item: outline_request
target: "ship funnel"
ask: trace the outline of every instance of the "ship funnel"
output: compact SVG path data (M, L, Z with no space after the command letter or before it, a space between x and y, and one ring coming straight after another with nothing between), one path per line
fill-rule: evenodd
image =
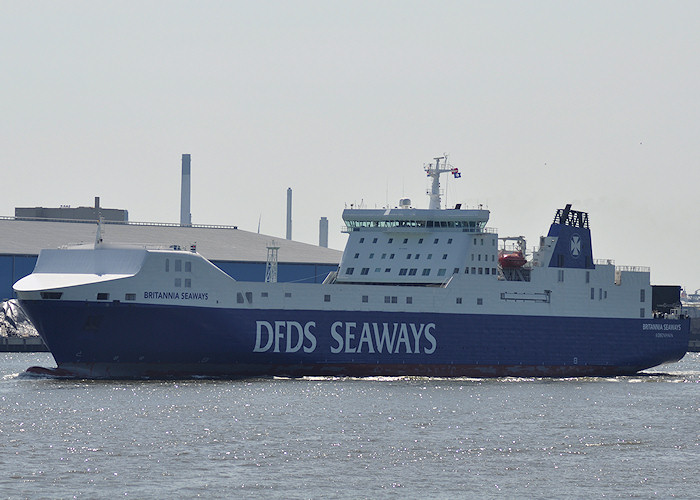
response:
M286 237L287 241L292 239L292 189L288 187L287 192L287 202Z
M327 217L321 217L319 224L319 246L326 248L328 247L328 221Z
M181 194L181 203L180 226L191 226L190 199L190 178L191 158L190 154L182 154L182 171Z

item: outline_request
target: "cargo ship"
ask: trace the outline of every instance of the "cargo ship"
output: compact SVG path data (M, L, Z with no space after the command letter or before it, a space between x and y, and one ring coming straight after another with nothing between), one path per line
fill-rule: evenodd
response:
M688 346L689 320L677 314L659 314L652 310L649 268L616 266L613 261L593 260L588 214L568 206L557 210L548 232L529 253L524 238L501 237L487 225L490 213L486 208L441 208L440 175L462 176L443 156L423 167L431 182L429 209L415 208L408 199L402 199L397 207L370 209L351 206L343 212L347 242L339 267L319 284L276 282L272 271L265 282L235 281L192 248L123 245L104 242L98 234L94 244L42 250L33 273L14 284L16 295L54 357L56 368L31 367L30 372L82 378L184 378L189 377L316 376L563 377L628 375L683 358ZM515 239L516 250L505 248Z

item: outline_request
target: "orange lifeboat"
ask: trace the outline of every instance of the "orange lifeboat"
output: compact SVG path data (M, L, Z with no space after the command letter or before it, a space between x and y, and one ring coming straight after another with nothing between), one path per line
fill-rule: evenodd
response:
M507 252L502 251L499 256L498 261L502 268L518 268L523 266L527 261L523 255L521 251Z

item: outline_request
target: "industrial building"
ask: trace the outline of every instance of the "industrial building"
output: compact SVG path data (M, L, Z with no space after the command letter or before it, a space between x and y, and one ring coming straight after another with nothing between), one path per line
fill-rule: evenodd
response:
M140 244L168 247L172 245L188 248L195 244L197 251L235 279L245 281L265 281L268 247L272 245L273 237L237 229L232 226L218 226L196 225L182 226L174 224L103 222L101 231L104 242L113 243ZM0 218L0 299L13 298L12 284L32 272L41 248L57 248L65 245L95 242L97 223L93 221L62 219L29 219L13 217ZM282 239L274 239L274 246L279 247L277 281L322 282L329 272L337 269L342 252L318 246Z
M127 210L100 207L100 197L95 197L94 207L77 207L63 206L56 208L32 207L15 208L15 217L0 217L0 301L13 298L12 284L33 271L40 249L95 242L98 224L98 219L102 221L101 235L104 242L168 247L175 245L185 249L195 247L197 251L237 281L263 281L270 276L268 261L277 261L275 277L278 281L314 283L322 282L329 273L337 269L343 252L326 248L328 239L328 224L325 216L320 220L319 247L291 240L291 187L287 193L287 239L273 237L241 230L234 226L192 225L190 207L191 155L182 154L181 173L181 205L180 224L129 222Z

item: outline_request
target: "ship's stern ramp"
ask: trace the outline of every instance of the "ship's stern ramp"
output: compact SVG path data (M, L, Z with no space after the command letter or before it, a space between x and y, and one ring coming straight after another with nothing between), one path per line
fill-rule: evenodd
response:
M55 249L46 249L41 251L33 273L15 283L14 288L20 298L35 298L30 296L33 292L37 294L42 291L110 281L133 276L141 270L147 255L147 250L142 247L110 246L102 244L97 246L89 245Z

